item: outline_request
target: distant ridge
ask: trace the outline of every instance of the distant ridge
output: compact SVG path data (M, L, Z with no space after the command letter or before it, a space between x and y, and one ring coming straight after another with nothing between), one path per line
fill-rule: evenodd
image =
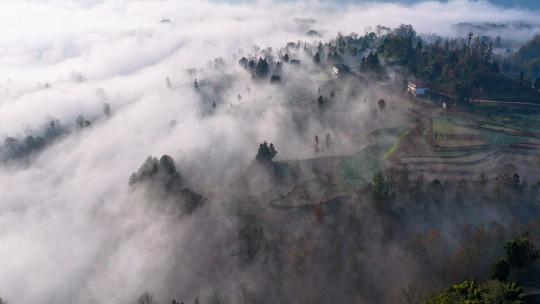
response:
M533 9L540 9L540 0L487 0L487 2L506 7L516 8ZM428 0L338 0L337 2L348 3L370 3L368 2L377 3L391 3L412 4L422 2ZM448 2L448 0L438 0L440 2ZM327 0L330 2L336 2L336 1ZM437 0L431 0L436 2Z

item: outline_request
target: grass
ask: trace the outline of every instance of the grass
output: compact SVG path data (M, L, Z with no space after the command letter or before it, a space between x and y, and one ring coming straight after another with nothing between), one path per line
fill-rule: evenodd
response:
M459 125L447 118L437 118L433 120L433 134L450 135L463 135L478 134L475 130L465 127Z
M404 138L409 134L410 130L410 129L401 134L401 135L398 139L386 153L384 156L384 159L386 159L392 156L397 150L403 139Z
M466 108L471 112L485 117L489 120L498 125L503 125L511 129L526 130L540 130L540 111L537 109L509 109L500 107L500 106L484 104L485 105L470 105Z
M540 124L539 115L515 113L509 114L498 114L491 117L495 122L503 123L511 127L523 130L525 129L540 130Z
M529 141L528 137L514 135L510 135L498 132L483 131L479 134L484 140L490 144L497 145L505 144L509 144L528 143Z
M372 176L377 172L381 170L381 160L380 156L384 151L375 145L372 145L359 152L344 158L339 167L339 173L347 185L353 188L371 181Z
M483 124L479 127L497 132L501 132L510 133L516 135L518 135L520 131L504 126L491 124Z
M379 171L383 170L383 160L393 154L397 149L401 140L408 134L408 129L401 127L378 129L371 135L375 137L375 142L371 145L352 155L345 157L338 167L339 174L345 182L347 186L354 188L367 183L371 182L372 177Z

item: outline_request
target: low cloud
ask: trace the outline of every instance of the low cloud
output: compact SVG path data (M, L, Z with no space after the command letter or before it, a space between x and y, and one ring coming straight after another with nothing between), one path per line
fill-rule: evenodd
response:
M207 187L204 192L217 206L230 176L239 176L250 165L259 143L265 140L275 142L282 160L311 154L311 137L305 138L293 131L290 109L284 105L285 93L274 86L252 84L251 78L236 63L241 55L254 52L254 46L279 48L289 41L314 40L305 33L315 29L322 40L332 38L338 33L363 32L380 24L393 27L403 23L413 25L419 33L452 36L458 33L453 25L463 22L511 22L519 20L533 25L519 31L517 38L525 40L538 32L540 23L536 12L498 7L482 1L424 2L409 6L394 4L351 4L340 6L314 1L277 3L269 1L232 3L201 1L118 1L109 0L51 1L1 1L0 6L0 135L20 137L41 132L51 118L58 119L69 128L80 114L92 120L92 127L62 137L26 163L0 165L0 261L0 295L13 303L127 303L146 290L169 296L171 287L162 282L170 279L187 281L197 275L195 269L211 262L203 253L198 261L191 250L182 251L183 246L226 245L229 229L238 223L220 216L219 209L203 209L196 218L183 221L148 208L143 195L129 190L128 178L149 155L170 154L196 190ZM217 109L210 116L211 106L193 88L194 79L216 79L207 62L221 56L227 62L225 74L233 75L232 83L223 93ZM370 109L359 107L350 111L367 121ZM305 128L323 133L326 127L310 120ZM103 114L103 103L110 104L113 114L109 119ZM216 230L200 232L205 221L213 224ZM188 264L183 274L170 271L179 271L181 262ZM213 239L198 239L198 232ZM198 72L190 76L189 68L195 68Z

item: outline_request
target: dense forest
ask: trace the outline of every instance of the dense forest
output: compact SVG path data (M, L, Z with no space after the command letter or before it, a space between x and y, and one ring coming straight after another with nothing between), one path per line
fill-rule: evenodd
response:
M242 303L265 303L288 302L292 300L317 303L371 299L383 303L527 303L531 292L527 288L539 279L540 273L535 262L540 256L540 252L536 246L540 240L540 223L538 219L540 182L531 183L522 180L513 166L509 165L491 180L483 173L475 180L446 181L426 180L421 176L411 179L406 171L386 170L375 175L371 183L357 190L354 194L311 206L290 210L279 216L284 223L276 227L276 218L246 209L229 210L239 223L238 230L233 236L235 247L227 248L225 255L234 260L233 266L250 273L249 277L266 288L253 290L247 287L248 281L239 281L240 294L233 298L217 289L207 298L179 298L187 303L223 303L238 301ZM259 165L280 183L271 159L275 152L269 152L268 144L261 144L257 157ZM174 165L169 156L163 156L159 163L174 175ZM145 293L136 303L154 303L151 294ZM148 159L131 181L139 178L141 172L150 172ZM166 189L172 185L168 177L160 182ZM187 201L179 196L176 201L181 207ZM313 292L312 287L324 293Z

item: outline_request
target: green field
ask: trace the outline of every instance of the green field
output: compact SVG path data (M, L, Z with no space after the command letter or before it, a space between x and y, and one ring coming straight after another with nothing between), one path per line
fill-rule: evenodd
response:
M440 118L433 118L433 133L439 135L467 135L478 134L475 130L461 125L453 119L444 117Z
M384 159L395 152L400 141L407 132L407 128L402 127L393 128L379 129L372 134L375 139L374 143L358 152L349 156L345 157L339 166L339 174L348 187L354 188L367 183L371 182L372 177L379 171L383 169L383 163Z

